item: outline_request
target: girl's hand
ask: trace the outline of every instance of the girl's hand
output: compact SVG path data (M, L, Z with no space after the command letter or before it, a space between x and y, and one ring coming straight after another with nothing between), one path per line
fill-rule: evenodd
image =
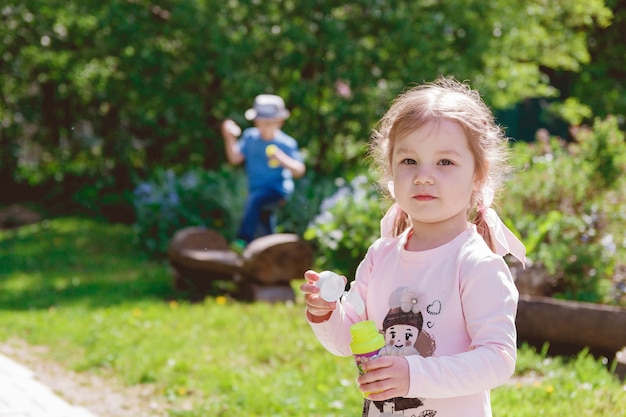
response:
M358 378L359 387L360 391L369 393L367 399L378 401L382 401L398 397L404 397L408 394L410 378L409 373L409 364L405 358L398 356L382 356L362 364L362 368L365 373Z
M319 279L319 274L313 270L305 271L304 277L308 281L300 286L300 291L305 295L307 318L314 323L320 323L328 320L333 311L336 309L337 303L336 301L330 302L323 300L319 295L320 290L315 284Z

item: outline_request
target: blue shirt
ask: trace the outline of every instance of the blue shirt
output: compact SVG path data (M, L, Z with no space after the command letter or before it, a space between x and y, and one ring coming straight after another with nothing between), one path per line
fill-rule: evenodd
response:
M266 154L266 148L271 145L275 145L292 158L302 162L302 158L296 140L279 129L274 138L270 140L265 140L261 137L258 129L254 127L245 129L238 143L241 152L245 159L245 167L248 180L248 187L250 191L261 189L274 189L281 193L284 197L293 193L294 187L293 175L290 170L281 166L275 167L270 167L269 163L269 159Z

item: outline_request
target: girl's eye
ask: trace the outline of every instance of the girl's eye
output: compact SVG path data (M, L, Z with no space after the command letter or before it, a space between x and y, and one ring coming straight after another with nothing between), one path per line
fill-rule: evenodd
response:
M453 165L453 162L451 160L445 159L440 161L440 165L448 166L449 165Z
M402 159L402 164L413 165L417 164L416 163L416 161L412 159L408 158L407 158L403 160Z

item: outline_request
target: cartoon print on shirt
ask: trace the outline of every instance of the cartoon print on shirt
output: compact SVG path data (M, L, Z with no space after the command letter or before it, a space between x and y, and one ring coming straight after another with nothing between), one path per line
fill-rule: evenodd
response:
M424 319L421 309L425 306L416 292L409 287L399 287L390 295L389 304L390 309L384 319L382 332L385 337L386 345L383 351L383 355L397 356L420 355L424 357L433 356L436 347L434 338L424 328ZM425 405L420 398L409 398L397 397L383 401L373 401L365 399L362 417L375 416L387 416L406 415L424 417L435 417L436 411L432 410L424 410L418 413L416 409ZM441 303L439 302L439 313L441 309Z

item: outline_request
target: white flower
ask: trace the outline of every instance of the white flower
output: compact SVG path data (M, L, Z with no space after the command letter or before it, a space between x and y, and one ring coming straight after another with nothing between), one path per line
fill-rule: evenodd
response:
M400 307L402 311L406 313L411 312L414 314L418 314L420 311L419 304L419 300L417 296L413 290L407 289L401 296L400 303Z

